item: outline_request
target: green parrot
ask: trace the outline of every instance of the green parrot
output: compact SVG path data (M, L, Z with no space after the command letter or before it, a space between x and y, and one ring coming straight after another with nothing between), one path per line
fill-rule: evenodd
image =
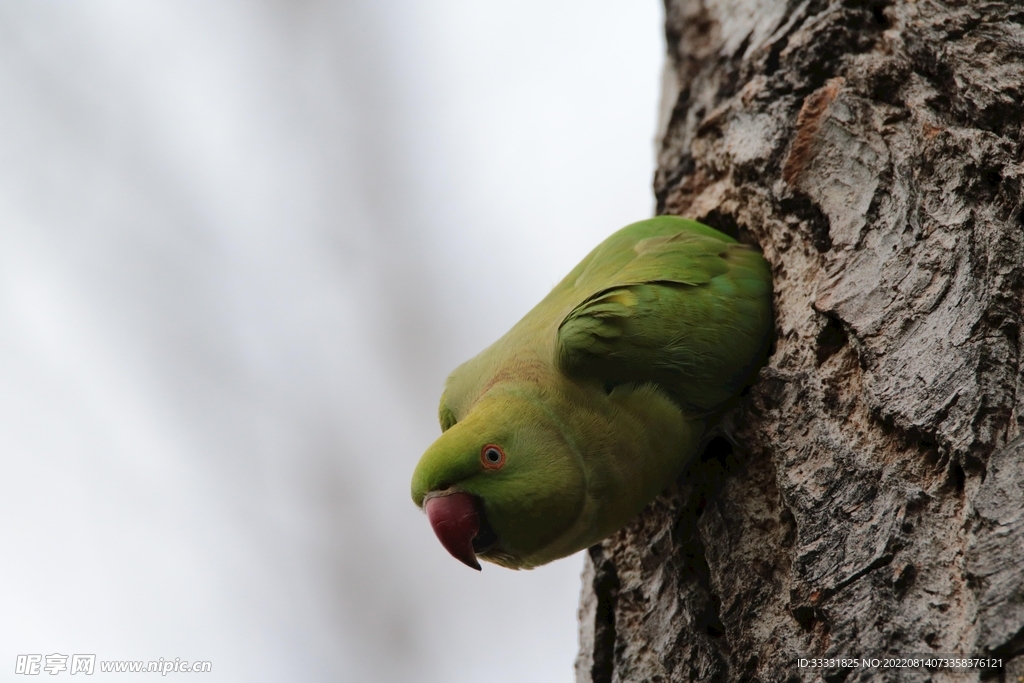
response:
M760 252L694 220L663 216L627 225L600 244L512 329L484 351L455 370L447 380L438 411L442 433L421 458L412 477L412 499L425 513L441 544L456 558L479 571L478 558L512 569L533 568L591 546L619 530L679 476L700 449L716 418L753 378L767 356L773 332L771 274Z

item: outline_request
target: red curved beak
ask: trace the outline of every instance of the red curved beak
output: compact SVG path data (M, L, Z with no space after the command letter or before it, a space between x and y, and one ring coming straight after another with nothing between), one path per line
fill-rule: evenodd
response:
M445 549L454 557L470 567L479 571L481 567L474 552L472 541L479 531L480 523L474 500L469 494L458 492L447 495L432 497L427 500L424 506L428 519L436 535Z

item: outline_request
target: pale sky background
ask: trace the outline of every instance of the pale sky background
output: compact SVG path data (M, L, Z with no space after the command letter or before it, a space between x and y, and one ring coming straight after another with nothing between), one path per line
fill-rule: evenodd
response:
M29 680L13 674L16 654L93 653L99 660L176 658L213 661L203 681L571 682L581 554L527 573L487 565L477 574L448 556L409 497L409 478L419 456L439 432L434 412L445 375L506 331L590 249L619 226L651 215L654 135L663 40L658 0L528 0L512 3L453 0L101 1L21 0L0 3L0 545L0 680ZM146 676L96 674L92 680L135 680Z

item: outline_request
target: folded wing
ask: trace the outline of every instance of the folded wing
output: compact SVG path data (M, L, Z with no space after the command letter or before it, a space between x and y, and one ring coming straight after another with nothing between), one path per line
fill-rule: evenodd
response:
M621 384L655 383L673 397L685 411L698 414L714 412L743 388L764 361L772 336L771 275L767 263L756 250L692 221L679 221L682 229L674 234L650 236L635 243L631 260L618 257L615 270L580 284L593 291L564 318L558 330L556 363L570 377L600 381L608 388Z

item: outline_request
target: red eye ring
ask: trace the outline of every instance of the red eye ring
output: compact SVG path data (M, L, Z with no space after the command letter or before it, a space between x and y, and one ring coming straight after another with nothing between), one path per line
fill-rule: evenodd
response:
M504 466L506 459L505 453L501 447L495 444L487 444L482 447L480 457L482 466L486 469L497 470Z

